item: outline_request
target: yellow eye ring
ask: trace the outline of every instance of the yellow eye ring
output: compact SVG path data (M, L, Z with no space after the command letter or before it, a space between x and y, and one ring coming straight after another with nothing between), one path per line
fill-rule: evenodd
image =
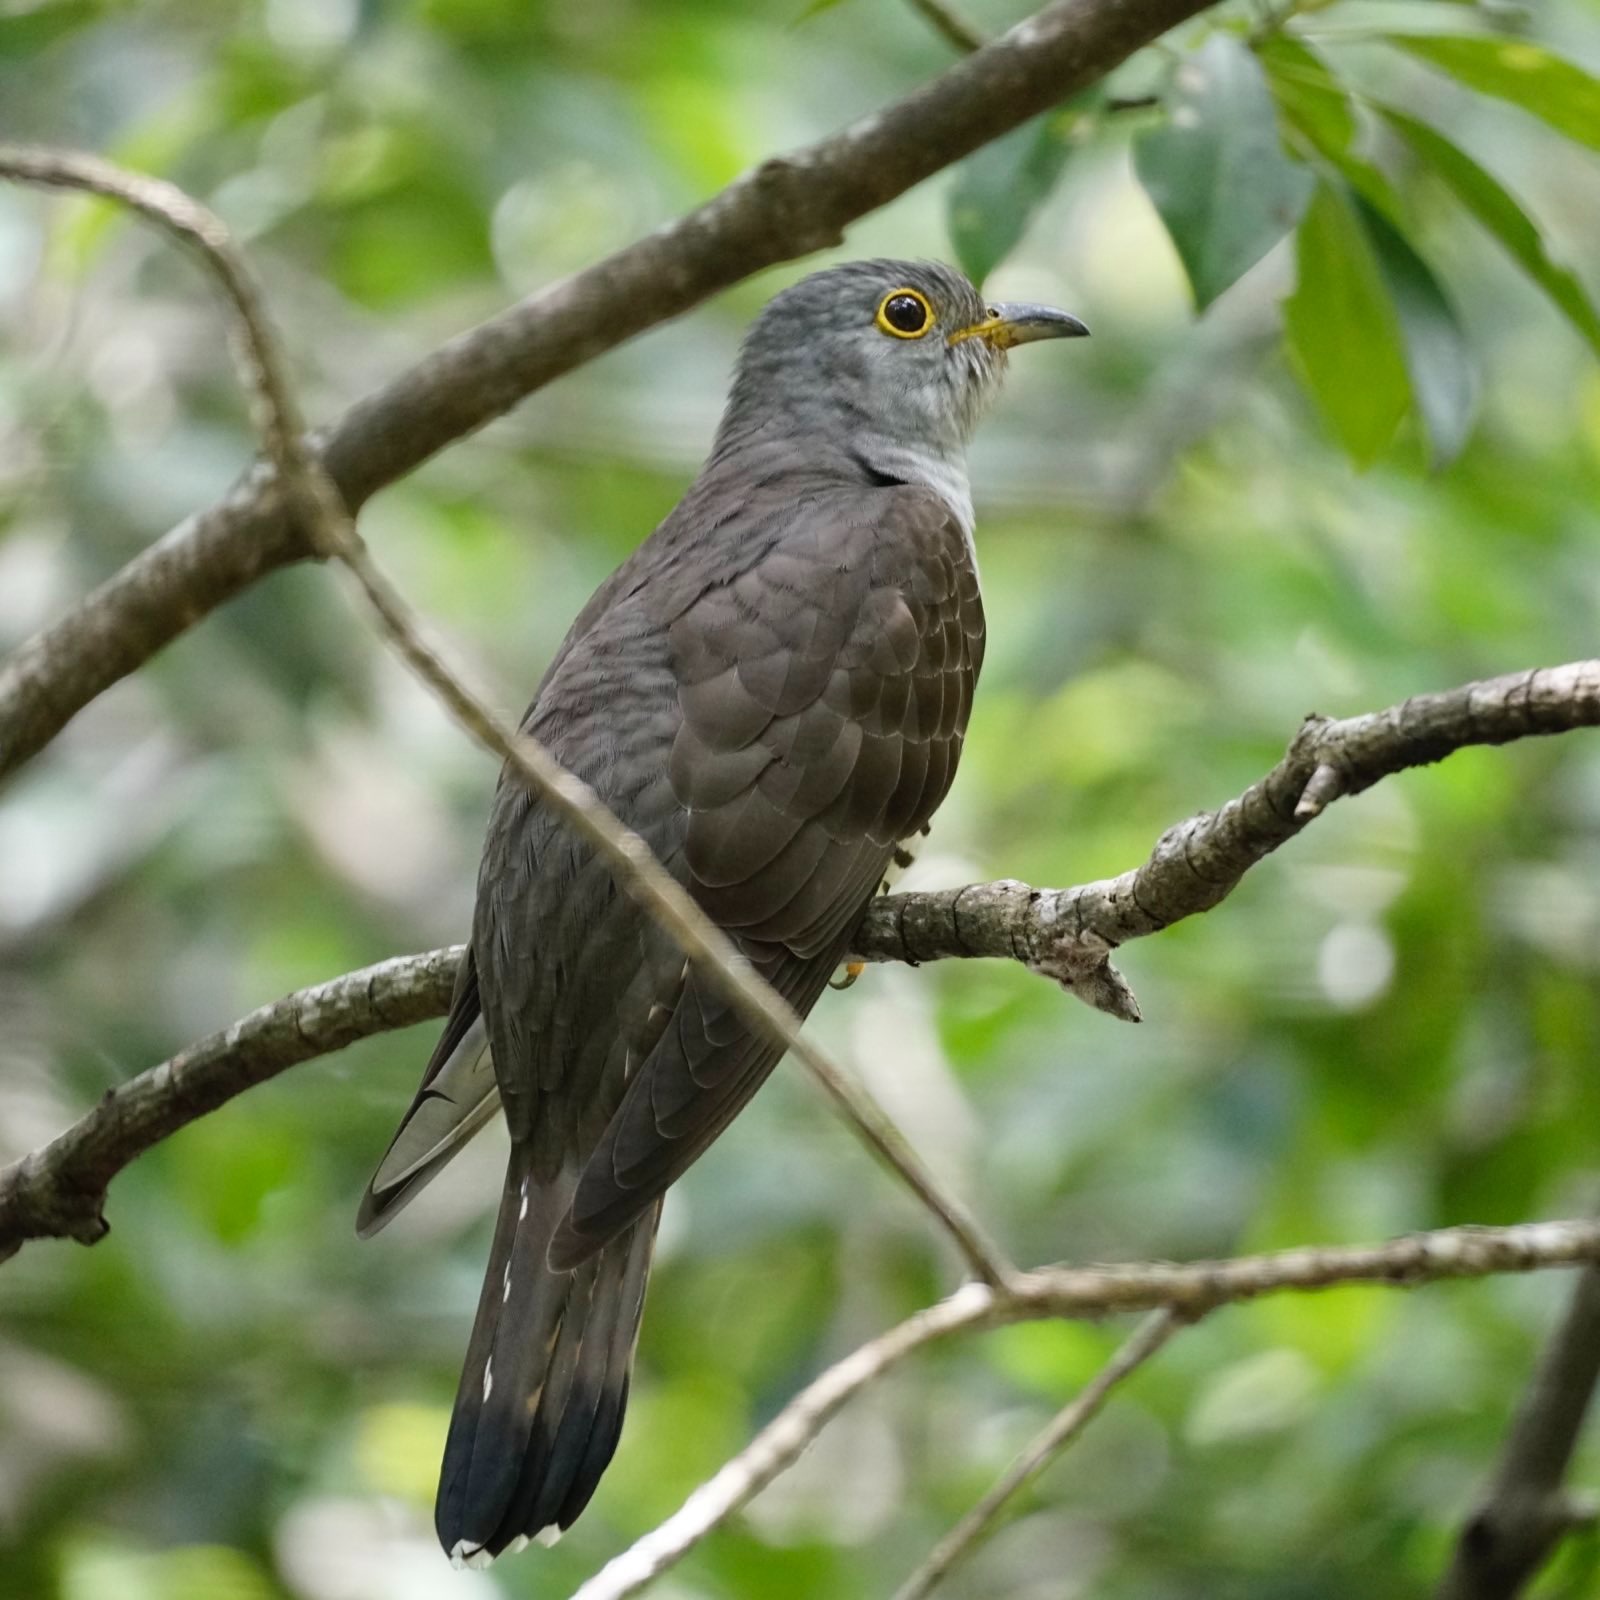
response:
M875 319L877 327L888 336L903 339L916 339L924 336L934 324L935 319L929 300L919 291L910 287L901 287L893 290L883 298L878 308Z

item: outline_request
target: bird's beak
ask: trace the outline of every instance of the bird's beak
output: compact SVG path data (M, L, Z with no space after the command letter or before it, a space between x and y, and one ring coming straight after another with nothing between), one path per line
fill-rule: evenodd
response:
M1046 339L1089 336L1089 329L1080 319L1064 311L1049 306L1027 303L998 303L988 306L988 315L980 322L956 331L948 337L952 345L970 338L980 338L994 348L1002 349Z

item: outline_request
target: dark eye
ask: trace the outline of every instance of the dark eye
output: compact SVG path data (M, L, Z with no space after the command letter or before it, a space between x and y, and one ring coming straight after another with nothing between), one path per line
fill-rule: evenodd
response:
M876 319L878 326L885 332L901 338L915 338L924 333L932 323L932 311L926 298L916 290L898 289L886 296L880 305Z
M896 330L905 333L917 333L925 326L927 318L927 308L921 301L910 295L903 294L890 297L884 308L884 316Z

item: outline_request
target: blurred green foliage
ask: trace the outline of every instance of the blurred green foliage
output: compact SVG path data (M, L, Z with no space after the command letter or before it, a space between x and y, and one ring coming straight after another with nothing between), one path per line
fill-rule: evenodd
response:
M1068 304L1095 328L1089 344L1023 358L972 459L993 642L961 778L917 870L924 885L999 874L1062 883L1125 869L1176 819L1228 798L1273 760L1305 711L1352 712L1495 672L1594 653L1600 593L1600 386L1592 240L1600 236L1594 101L1600 14L1589 0L1530 10L1341 2L1296 15L1224 7L1074 103L852 229L847 253L957 254L1006 294ZM352 1600L559 1595L670 1509L821 1365L951 1285L954 1268L923 1219L793 1073L782 1072L670 1201L624 1445L590 1512L558 1548L452 1578L430 1540L428 1504L500 1176L493 1135L376 1243L356 1245L354 1202L430 1047L426 1028L301 1067L186 1131L117 1180L103 1245L33 1245L0 1271L0 1595L7 1600ZM1464 754L1339 805L1217 911L1125 953L1148 1022L1129 1030L1000 964L874 971L815 1020L1023 1260L1182 1257L1578 1212L1592 1204L1600 1121L1600 750L1579 737ZM870 110L944 65L948 48L897 0L848 0L802 19L802 0L234 0L16 0L0 6L0 135L93 147L200 193L250 242L316 417L329 415L453 331L673 216L752 162ZM493 771L374 643L332 574L307 568L273 576L91 707L0 799L0 1159L45 1140L106 1088L268 998L364 962L461 937ZM1313 1600L1426 1591L1491 1457L1563 1290L1558 1278L1276 1299L1214 1316L1144 1371L948 1589L952 1597ZM0 193L0 648L27 636L178 518L223 491L253 448L208 291L191 264L103 205ZM374 501L362 526L383 559L513 709L592 588L675 500L711 434L740 328L805 263L769 274L586 368ZM928 1352L837 1420L806 1459L659 1588L663 1596L813 1600L885 1593L1112 1347L1120 1328L1034 1325ZM1572 1540L1538 1588L1545 1600L1595 1592L1594 1538ZM998 31L1016 10L973 0L971 20Z

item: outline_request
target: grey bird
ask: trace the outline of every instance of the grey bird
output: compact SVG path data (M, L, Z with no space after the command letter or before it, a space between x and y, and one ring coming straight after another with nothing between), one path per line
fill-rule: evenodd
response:
M961 273L935 264L876 259L822 270L776 296L749 331L710 457L676 509L592 597L561 644L522 723L626 822L802 1016L819 998L901 841L923 829L954 778L986 638L964 448L1014 345L1087 332L1077 318L1046 306L986 303ZM502 1105L513 1143L493 1243L443 1458L435 1524L445 1551L475 1564L568 1527L587 1504L619 1440L662 1195L754 1095L778 1059L579 840L513 777L502 775L488 823L472 929L447 1023L416 1096L362 1200L359 1232L381 1228Z

